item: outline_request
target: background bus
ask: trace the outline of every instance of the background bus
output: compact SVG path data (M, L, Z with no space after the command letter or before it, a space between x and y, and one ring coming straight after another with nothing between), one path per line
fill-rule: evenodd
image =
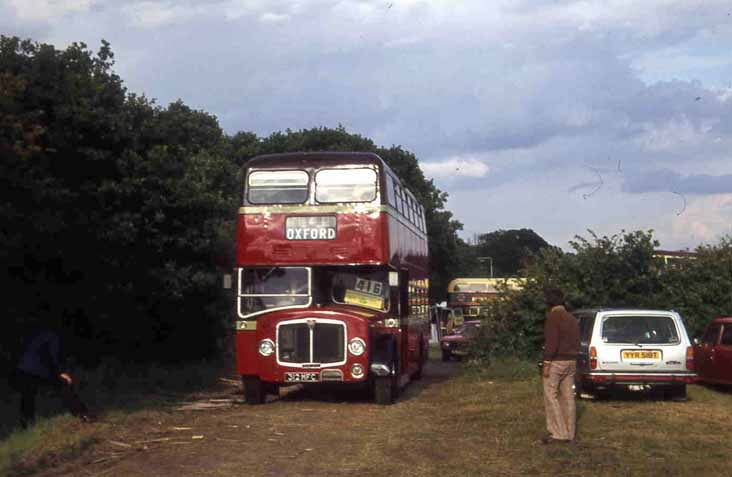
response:
M500 285L504 284L510 289L519 289L525 285L525 279L519 278L457 278L448 283L448 295L447 306L455 310L461 310L461 315L467 319L475 319L484 313L489 302L499 296L500 292L499 289Z
M266 392L276 393L281 384L330 382L360 383L371 388L378 403L391 403L401 387L411 379L419 377L428 354L429 327L428 308L428 252L424 209L379 156L369 153L298 153L261 156L252 159L245 165L243 194L237 227L237 366L244 383L246 401L253 404L264 402Z

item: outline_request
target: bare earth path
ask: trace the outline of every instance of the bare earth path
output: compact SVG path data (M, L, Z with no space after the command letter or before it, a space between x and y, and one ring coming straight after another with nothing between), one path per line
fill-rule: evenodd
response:
M197 402L212 408L202 410L158 410L133 414L127 422L112 425L102 433L99 443L77 460L41 473L47 477L64 475L95 476L163 476L167 477L216 476L439 475L439 462L447 461L444 442L437 446L434 440L439 439L440 415L445 400L436 398L460 365L433 361L428 364L422 380L410 384L394 406L379 406L367 401L362 394L353 392L317 393L306 390L297 390L259 407L229 402L238 395L234 380L228 389L219 390L214 394L198 396Z

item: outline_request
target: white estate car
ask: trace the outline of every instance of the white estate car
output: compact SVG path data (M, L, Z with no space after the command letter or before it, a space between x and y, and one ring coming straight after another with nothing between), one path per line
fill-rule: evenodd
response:
M578 358L577 376L578 392L606 397L613 389L623 389L631 391L649 391L655 389L663 390L666 397L684 399L686 395L686 384L695 381L693 349L681 316L675 311L632 309L600 309L596 310L581 310L574 312L580 323L581 346Z

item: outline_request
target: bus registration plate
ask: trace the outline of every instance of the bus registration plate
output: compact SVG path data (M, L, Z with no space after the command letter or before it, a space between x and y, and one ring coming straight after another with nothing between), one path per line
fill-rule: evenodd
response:
M285 382L315 382L319 381L319 373L313 372L285 372Z

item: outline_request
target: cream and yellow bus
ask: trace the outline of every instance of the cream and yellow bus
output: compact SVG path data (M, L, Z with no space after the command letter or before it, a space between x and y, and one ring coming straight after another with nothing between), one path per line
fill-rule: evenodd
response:
M519 278L456 278L449 283L448 288L448 297L447 304L449 308L462 311L462 315L467 319L476 318L483 313L487 305L487 303L499 296L501 286L505 285L510 289L519 289L523 287L525 283L525 279Z

